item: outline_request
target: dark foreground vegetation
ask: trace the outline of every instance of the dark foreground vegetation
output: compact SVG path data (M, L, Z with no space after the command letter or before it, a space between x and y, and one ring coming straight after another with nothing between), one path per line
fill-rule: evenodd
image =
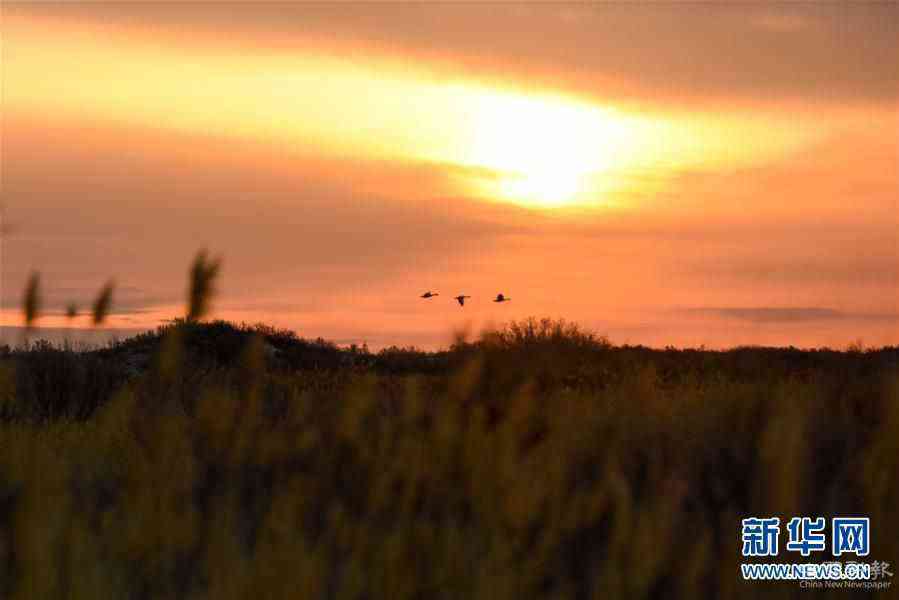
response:
M846 591L802 591L798 584L744 583L739 575L741 517L870 515L872 526L871 560L899 561L899 349L845 351L743 348L724 352L617 347L565 323L528 321L434 354L393 348L376 353L303 339L270 328L184 322L99 350L79 353L39 343L2 353L0 369L0 598L239 598L432 599L791 597L809 593L844 596Z

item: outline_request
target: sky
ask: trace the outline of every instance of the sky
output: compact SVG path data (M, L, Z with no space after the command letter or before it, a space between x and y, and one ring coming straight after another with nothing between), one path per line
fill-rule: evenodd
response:
M2 7L2 116L0 156L3 215L0 329L9 338L22 323L21 298L29 273L41 272L44 306L40 328L87 327L86 317L68 323L64 309L70 301L86 308L107 279L117 282L112 329L147 329L184 314L188 265L201 247L224 259L214 316L251 323L260 321L345 343L441 348L458 334L530 316L564 318L608 336L615 343L683 346L792 345L801 347L899 344L899 9L895 3L586 4L436 3L4 3ZM463 308L451 299L457 294L473 296ZM427 289L441 294L431 300L418 298ZM501 291L513 301L490 302Z

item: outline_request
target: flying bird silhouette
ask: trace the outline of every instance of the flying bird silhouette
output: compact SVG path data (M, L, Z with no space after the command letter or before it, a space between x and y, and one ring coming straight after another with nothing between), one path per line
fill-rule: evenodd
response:
M437 296L440 294L438 293L434 293L430 291L427 291L427 292L421 295L420 297L424 299L428 299L432 297Z
M511 300L511 298L507 298L501 293L497 295L495 300L493 301L497 303L506 302Z
M459 295L454 298L459 304L459 305L464 307L465 298L466 299L470 298L470 296L464 295Z

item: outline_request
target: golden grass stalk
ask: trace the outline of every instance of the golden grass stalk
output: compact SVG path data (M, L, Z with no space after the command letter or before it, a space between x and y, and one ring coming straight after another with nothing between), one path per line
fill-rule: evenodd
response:
M100 326L107 318L111 308L114 289L115 285L115 281L109 281L101 290L93 305L93 322L94 326Z
M189 278L189 285L187 321L192 322L198 321L205 317L210 310L212 299L215 294L215 281L219 273L221 265L221 258L210 259L208 252L204 249L197 254L190 271Z
M40 290L40 274L33 271L26 285L23 302L25 329L31 329L39 316L42 301Z

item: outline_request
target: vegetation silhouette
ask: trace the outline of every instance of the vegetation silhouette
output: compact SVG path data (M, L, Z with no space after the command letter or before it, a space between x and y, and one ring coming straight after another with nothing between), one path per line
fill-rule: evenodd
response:
M190 271L187 316L187 321L192 322L198 321L205 317L209 310L211 303L216 291L214 285L215 280L219 274L221 263L221 258L211 259L208 255L208 251L204 249L197 254Z
M111 309L114 289L115 285L115 281L110 281L100 291L93 305L92 317L93 325L98 326L102 325L105 321Z
M745 598L794 594L796 590L739 581L740 519L748 516L869 515L873 530L872 561L899 555L899 464L899 348L837 350L750 348L716 351L617 346L572 322L534 318L516 321L439 352L393 347L374 353L266 326L207 321L219 263L200 253L191 270L186 317L134 338L82 353L41 342L0 352L0 596L6 598L66 597L333 598Z
M73 302L69 302L66 307L66 318L70 323L79 316L79 309L77 303Z
M25 329L28 330L32 328L40 313L42 301L40 286L40 274L34 271L30 276L26 284L23 300L23 312Z

